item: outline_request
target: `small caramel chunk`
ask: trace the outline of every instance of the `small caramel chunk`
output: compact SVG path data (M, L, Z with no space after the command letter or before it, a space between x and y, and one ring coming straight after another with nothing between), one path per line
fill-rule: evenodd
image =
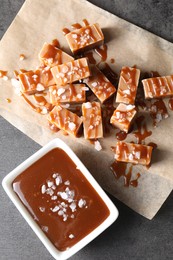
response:
M116 145L115 154L115 159L118 161L128 162L132 163L137 164L149 165L151 161L151 156L153 147L140 144L127 143L119 141L118 141Z
M102 138L103 136L103 128L102 123L101 108L100 103L96 102L87 102L82 104L83 126L84 124L84 135L85 139L93 139Z
M129 130L133 120L137 112L134 105L127 105L122 103L118 105L118 106L114 112L110 120L110 123L121 130L127 133L128 133Z
M55 66L56 67L51 68L51 71L57 85L57 86L61 86L66 85L66 84L75 82L82 79L86 78L90 76L90 72L88 64L88 59L86 58L81 58L64 64Z
M102 45L104 40L104 36L100 27L98 24L92 24L94 25L89 25L73 31L69 33L65 36L71 50L74 54L77 54L82 52L96 47Z
M86 79L84 79L84 83L86 83L97 97L102 103L106 100L116 92L116 89L112 84L106 77L96 66L91 66L92 76Z
M171 75L172 76L167 76L151 78L146 79L142 80L144 90L145 98L147 99L163 97L173 96L173 76Z
M53 67L54 66L68 62L69 62L75 59L74 58L61 50L58 48L50 44L46 43L45 42L39 54L39 58L41 62L42 62L47 66Z
M30 71L23 73L19 74L18 76L21 86L21 92L27 94L32 94L44 91L46 89L50 86L55 84L55 82L52 75L49 67L46 67L42 70Z
M85 91L85 84L67 84L67 85L60 87L55 86L57 85L52 86L49 88L50 96L50 102L54 105L58 104L59 103L80 103L85 102L86 98Z
M135 102L135 101L137 90L140 74L140 70L135 68L127 67L122 67L121 73L120 74L120 78L117 92L116 101L118 103L132 104L132 106Z
M82 119L75 114L65 108L62 108L62 107L58 105L53 108L53 110L49 113L48 120L49 122L57 127L62 130L63 130L69 134L76 136L79 130L82 123Z

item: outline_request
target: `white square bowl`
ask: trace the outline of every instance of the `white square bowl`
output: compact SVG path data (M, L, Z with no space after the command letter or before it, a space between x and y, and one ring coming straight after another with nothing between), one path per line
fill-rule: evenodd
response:
M19 211L27 222L50 253L55 259L59 260L63 260L67 259L73 255L89 243L100 234L107 228L117 219L118 215L118 211L117 209L109 198L87 169L84 165L75 154L62 140L58 139L54 139L47 144L17 167L6 176L2 181L2 185L7 194ZM54 148L61 148L71 159L76 165L81 172L89 182L94 189L102 199L107 206L110 212L109 216L97 227L95 229L69 249L65 251L59 251L48 238L34 220L19 198L14 191L12 187L12 183L17 176L19 175L30 166Z

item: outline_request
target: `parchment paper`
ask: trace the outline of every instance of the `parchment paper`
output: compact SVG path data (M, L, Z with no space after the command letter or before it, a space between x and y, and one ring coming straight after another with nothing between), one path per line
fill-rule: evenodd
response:
M51 42L53 38L58 38L63 48L70 54L69 48L63 35L61 29L67 27L76 22L81 22L85 17L91 24L98 22L103 29L106 43L108 47L108 56L107 61L113 70L118 73L122 66L132 66L135 64L143 71L157 71L162 75L169 75L173 73L173 45L166 41L99 8L83 0L70 0L66 1L58 0L41 1L39 0L27 0L17 15L14 21L3 38L0 43L0 65L2 70L8 70L12 78L12 71L19 68L34 69L39 63L38 58L38 54L44 42ZM150 119L148 122L148 128L153 131L152 137L147 138L147 142L151 141L157 143L158 147L153 157L153 163L149 170L142 166L135 166L133 173L134 177L138 171L142 174L137 188L131 187L127 188L123 186L123 180L116 180L110 170L110 165L113 161L114 156L109 147L116 144L115 133L101 140L103 150L99 152L95 150L93 145L81 138L75 138L63 135L61 131L57 133L53 133L48 129L46 117L32 111L20 97L16 95L10 81L5 82L1 78L0 83L0 114L13 125L41 145L45 144L52 139L58 137L64 140L74 150L103 188L137 212L150 219L152 219L172 190L173 184L173 146L171 146L172 141L173 125L172 121L173 115L170 111L170 117L162 121L157 128L153 128ZM23 61L19 61L19 56L23 52L27 58ZM115 58L115 64L110 64L109 62L111 58ZM7 103L6 98L10 98L13 102ZM130 134L127 141L133 138Z

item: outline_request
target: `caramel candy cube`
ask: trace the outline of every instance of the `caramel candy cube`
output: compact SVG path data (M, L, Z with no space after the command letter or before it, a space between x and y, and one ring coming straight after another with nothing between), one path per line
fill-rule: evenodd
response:
M132 106L135 102L135 101L137 90L140 74L140 70L135 68L127 67L122 67L121 73L120 74L120 78L117 92L116 101L118 103L132 104Z
M54 66L68 62L74 60L74 58L61 50L58 48L50 44L46 43L45 42L39 54L39 58L41 62L45 64L47 66L53 67Z
M48 120L49 122L54 125L60 129L65 131L66 132L71 135L76 136L79 130L82 123L82 119L75 114L65 108L62 108L62 107L58 105L53 108L53 110L49 113Z
M145 98L148 99L154 98L165 97L172 96L173 94L173 75L169 76L167 76L151 78L146 79L142 80L142 82L144 90Z
M85 84L67 84L67 85L60 87L55 86L57 85L52 86L49 88L50 96L50 102L54 105L58 104L59 103L80 103L85 102L86 99Z
M104 36L100 27L97 23L95 24L86 26L79 29L77 29L69 33L65 36L71 50L74 54L77 54L90 49L94 48L103 44L104 40Z
M132 163L137 164L149 165L151 161L152 150L153 148L152 146L148 146L140 144L126 143L127 142L118 141L116 145L115 154L115 159L118 161L128 162Z
M84 79L84 83L86 83L97 97L102 103L110 97L116 92L116 89L112 84L106 77L96 66L91 66L92 76L86 79Z
M82 104L82 114L83 118L84 134L85 139L93 139L102 138L103 136L102 115L101 117L101 107L99 102L87 102Z
M19 74L18 76L21 86L21 92L27 94L33 94L39 92L41 92L48 88L50 86L56 84L52 75L49 67L45 67L44 69L40 70L33 71L29 71L24 73Z
M118 106L114 112L110 120L110 123L121 130L127 133L128 133L129 130L132 122L137 112L134 105L127 105L122 103L118 105Z
M61 64L63 65L58 65L52 68L51 69L52 74L57 85L58 86L63 86L69 83L72 83L82 79L86 78L90 76L90 70L88 64L88 59L86 58L81 58L67 63Z

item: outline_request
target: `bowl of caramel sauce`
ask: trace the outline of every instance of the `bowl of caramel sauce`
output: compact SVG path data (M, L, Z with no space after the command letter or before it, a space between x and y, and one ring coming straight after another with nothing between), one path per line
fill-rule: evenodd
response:
M56 259L67 259L77 252L94 239L114 222L118 216L118 210L84 165L70 148L61 139L54 139L30 157L6 176L3 180L2 184L7 194L22 215L52 256Z

